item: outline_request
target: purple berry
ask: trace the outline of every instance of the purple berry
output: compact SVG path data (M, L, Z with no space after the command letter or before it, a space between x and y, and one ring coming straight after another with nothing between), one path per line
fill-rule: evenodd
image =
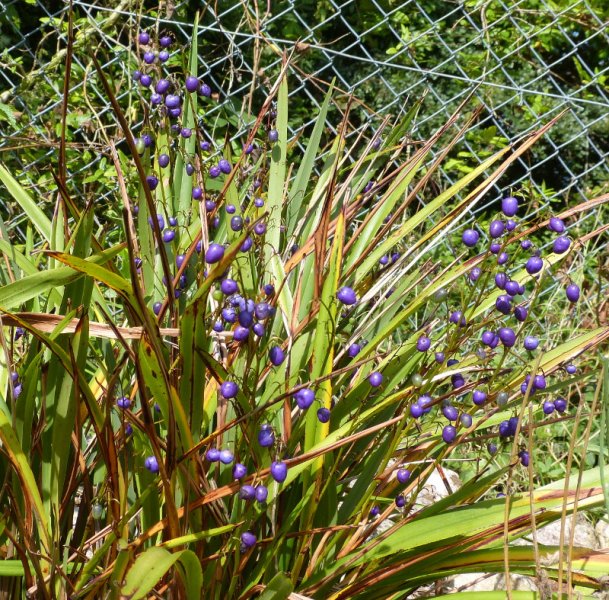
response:
M161 52L160 50L158 57L159 57L159 61L162 63L166 62L169 58L170 55L168 51L164 50L162 50Z
M203 82L200 86L199 91L200 94L205 97L210 97L211 95L211 88L208 84L204 83Z
M495 303L496 309L503 314L508 315L511 311L511 304L512 298L508 295L503 294L498 296Z
M247 467L241 463L235 463L232 473L234 480L238 480L244 477L247 473Z
M261 447L269 447L273 445L274 441L274 434L272 429L269 424L263 424L260 429L258 433L258 441Z
M207 461L212 462L216 462L220 460L220 452L221 451L216 448L210 448L206 453L205 457Z
M555 409L560 413L564 413L566 409L567 405L566 399L562 398L558 398L554 401Z
M495 239L501 237L504 231L505 226L503 222L499 220L493 220L490 224L489 229L489 233L491 238Z
M370 517L373 518L377 517L380 513L380 508L377 506L373 506L370 511Z
M238 325L235 329L233 333L233 336L234 340L241 342L241 341L245 341L249 336L249 329L240 325Z
M378 387L381 385L383 381L383 377L381 373L377 371L373 371L368 377L368 380L371 386L374 387Z
M410 413L412 417L416 419L420 418L423 414L423 409L419 404L415 403L410 406Z
M464 244L468 247L472 247L476 245L478 241L480 236L478 232L472 229L466 229L462 235L462 240Z
M260 337L264 336L266 330L265 329L264 325L261 323L255 323L252 328L252 330L256 336Z
M157 177L153 175L147 175L146 180L147 184L150 190L154 190L158 186L158 182L159 182Z
M571 284L566 287L565 291L568 300L572 303L576 303L580 297L580 288L575 284Z
M467 428L471 427L473 422L472 416L471 415L467 413L463 413L460 417L460 421L463 426Z
M542 375L536 375L534 379L534 387L539 390L544 389L547 387L547 383L545 377Z
M251 237L247 237L244 241L240 248L241 253L242 252L246 252L250 250L253 245L253 241Z
M182 128L180 131L180 135L184 138L190 138L192 134L192 130L189 128Z
M516 339L516 335L512 328L507 327L499 328L498 335L504 346L508 347L512 347L515 343Z
M397 472L396 477L399 483L404 484L406 484L410 478L411 474L409 470L404 468L400 468Z
M449 404L442 406L442 412L445 418L450 421L456 421L458 418L458 409L453 406Z
M495 282L496 286L500 289L505 289L505 286L508 280L508 278L506 274L502 272L495 274Z
M271 362L274 366L278 366L282 364L285 358L285 355L282 349L278 346L272 346L269 351L269 357Z
M557 254L561 254L565 252L569 249L570 245L570 240L564 236L560 236L554 240L553 245L553 252Z
M199 82L197 78L193 76L187 76L185 82L185 86L188 92L194 92L198 89L199 85Z
M517 320L521 322L524 322L528 316L528 311L525 307L521 306L517 306L514 310L514 315Z
M162 307L162 303L160 302L155 302L152 308L155 315L158 316L160 312Z
M510 232L514 231L517 225L515 221L512 219L508 219L506 223L506 229L509 233Z
M230 226L233 231L237 232L242 230L244 222L243 223L243 218L240 216L236 215L231 218L230 222Z
M287 476L288 468L286 463L281 461L275 461L271 463L270 471L271 475L276 482L282 483L286 480Z
M234 398L237 394L239 389L237 384L235 382L226 380L221 384L220 389L222 396L228 399Z
M263 235L267 231L267 226L265 222L262 221L255 224L253 229L255 234L259 235Z
M221 172L225 174L230 174L230 173L232 169L231 165L229 161L223 158L219 161L218 166Z
M524 340L523 344L526 350L532 351L536 349L539 344L539 339L533 336L526 336Z
M255 497L255 489L252 485L246 484L241 487L239 493L239 498L243 500L253 500Z
M171 94L168 94L165 99L165 104L168 109L174 109L179 108L181 104L181 100L180 96Z
M149 43L150 41L150 36L148 32L144 31L141 31L138 36L138 40L140 44L145 45Z
M404 496L400 494L395 499L395 503L398 508L401 508L405 506L406 502L406 500Z
M456 374L452 376L451 377L451 382L453 386L454 390L464 386L465 384L465 380L461 374Z
M258 485L255 489L255 498L258 503L264 503L266 500L268 496L268 489L266 486L262 485Z
M528 273L532 275L538 273L543 267L543 260L537 256L533 256L528 259L525 267Z
M230 295L236 293L239 289L236 281L230 278L222 279L221 285L221 289L222 293L226 295Z
M210 167L209 171L209 175L211 178L215 178L219 176L221 172L221 171L219 167L220 166L214 165Z
M474 282L478 280L482 273L482 270L478 267L474 267L470 272L468 276L470 280L470 281Z
M523 250L529 250L532 246L533 245L531 240L527 239L523 239L525 240L522 240L520 245Z
M162 36L159 40L159 44L162 48L166 48L170 46L172 42L172 40L170 36L166 35Z
M271 314L271 307L268 303L264 302L260 302L255 305L254 309L254 313L255 317L259 320L264 320L268 318Z
M129 409L131 406L131 401L128 397L124 396L122 396L117 399L116 403L119 408L124 409Z
M253 323L253 314L246 310L241 309L239 313L238 319L241 326L247 328L251 327Z
M445 358L445 353L443 352L436 352L434 357L436 362L440 364L444 362Z
M322 423L326 423L330 421L331 413L329 409L325 407L322 407L317 410L317 416L318 420Z
M160 154L158 158L158 163L161 168L164 168L168 166L170 162L170 157L166 154Z
M159 465L156 457L154 456L149 456L145 458L144 464L145 468L152 473L156 473L155 474L159 472Z
M512 297L520 294L520 291L521 287L519 283L515 281L511 280L506 283L505 290L506 291L508 295L512 296Z
M473 403L478 406L483 405L487 398L487 394L483 391L477 389L473 391L472 396Z
M462 312L460 311L453 311L449 317L449 321L452 323L457 324L461 327L463 327L467 325L466 320Z
M361 350L361 346L356 343L352 343L347 350L347 355L351 358L353 358L357 356Z
M219 456L219 460L224 464L229 464L234 460L234 456L232 452L228 449L224 449L220 451Z
M443 428L442 435L442 439L448 444L453 443L456 438L457 432L455 427L451 425L447 425Z
M163 95L170 89L171 85L169 81L165 79L160 79L155 86L155 91L159 94ZM172 98L177 98L177 103L173 106L168 106L168 108L176 108L180 104L178 95ZM176 101L172 99L171 102L173 103Z
M508 421L502 421L499 425L499 435L502 437L509 437L510 433L510 426Z
M556 217L551 217L549 221L549 226L548 224L549 229L557 233L561 233L565 231L565 227L564 223L560 218Z
M176 235L174 230L173 230L168 229L163 232L162 237L162 238L165 243L169 243L175 239L175 235Z
M506 252L502 252L498 255L497 260L497 264L502 265L506 264L509 260L509 256Z
M205 255L205 261L209 264L217 263L223 258L225 250L223 246L219 244L215 243L211 243L208 248Z
M269 142L274 143L278 141L278 139L279 135L277 130L273 129L269 131L268 136Z
M490 252L494 254L499 254L499 253L501 249L501 243L497 242L492 242L489 247Z
M567 366L566 364L565 371L569 374L575 374L577 370L577 368L572 364L568 364Z
M543 412L545 415L549 415L553 413L555 409L555 403L551 401L545 401L543 404L542 408Z
M155 52L147 51L143 53L143 61L147 64L149 65L153 63L156 57L154 53Z
M430 348L431 344L431 339L424 335L421 335L418 339L416 343L417 351L418 349L421 353L426 351Z
M513 197L506 197L502 199L502 211L505 216L512 217L517 213L518 209L518 200Z
M357 297L353 289L349 287L345 286L339 289L337 293L337 299L342 303L346 305L354 305L357 301Z
M301 410L305 410L309 408L315 399L315 395L314 391L309 388L302 388L295 393L294 396L296 403Z
M519 453L520 459L521 464L525 467L528 467L530 462L530 457L528 452L526 451L521 451L523 452Z
M489 330L485 330L482 334L481 339L484 344L488 346L492 344L496 334L493 332Z
M490 455L495 455L497 452L497 445L493 442L489 442L487 445L487 451L488 451Z
M234 323L237 319L237 315L235 310L231 307L227 307L227 308L222 309L222 316L224 320L230 323Z

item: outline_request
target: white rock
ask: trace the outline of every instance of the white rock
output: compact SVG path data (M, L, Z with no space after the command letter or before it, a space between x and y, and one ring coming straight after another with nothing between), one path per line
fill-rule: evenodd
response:
M432 504L454 492L462 486L461 480L456 472L443 467L444 476L450 488L450 491L437 469L433 470L422 489L417 497L416 504L420 506L427 506Z
M604 520L600 520L595 527L595 532L597 537L598 543L599 548L605 549L609 549L609 521Z
M466 573L453 577L448 583L448 587L446 591L454 592L461 591L475 591L479 592L486 591L498 591L505 590L505 576L501 574L477 573ZM537 587L533 578L516 574L510 575L511 589L515 591L536 591Z
M577 513L575 523L575 532L573 545L577 547L582 547L596 549L600 548L595 529L582 513ZM558 546L560 544L561 520L559 520L537 528L537 540L539 544L548 545L554 545ZM569 547L571 532L573 524L573 519L572 515L567 515L565 522L564 546ZM532 543L532 535L529 535L525 538Z

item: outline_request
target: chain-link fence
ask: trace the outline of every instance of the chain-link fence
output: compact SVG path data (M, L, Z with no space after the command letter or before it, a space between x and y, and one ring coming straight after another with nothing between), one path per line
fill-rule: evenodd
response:
M439 184L447 185L502 145L532 131L567 107L569 111L531 154L521 158L509 174L509 185L527 190L540 210L566 197L589 198L607 189L609 178L609 9L602 0L574 0L558 3L549 0L481 1L304 0L284 2L224 2L205 4L163 2L157 5L123 0L111 4L75 0L74 6L75 72L92 81L95 75L88 59L88 45L101 49L107 60L104 66L114 77L120 98L132 93L128 84L134 56L127 48L140 27L172 32L178 41L186 44L193 35L194 12L201 11L198 35L201 65L218 98L216 112L231 106L237 115L244 99L264 94L286 51L290 56L290 107L300 128L310 125L328 83L334 79L339 90L351 93L377 114L402 114L426 91L426 101L412 132L414 139L436 129L474 89L472 101L485 107L479 119L444 166ZM0 7L2 59L1 63L0 130L5 151L37 145L37 151L13 153L12 159L20 163L22 179L32 188L39 184L40 171L35 168L56 155L57 132L51 129L51 116L60 110L68 24L68 5L32 0L25 2L9 0ZM92 86L82 103L96 113L73 115L74 139L90 146L77 167L79 171L98 169L102 156L90 150L101 140L95 127L103 126L103 114L110 109L107 99ZM10 224L18 229L20 215L10 215ZM82 82L74 82L72 92L81 94Z

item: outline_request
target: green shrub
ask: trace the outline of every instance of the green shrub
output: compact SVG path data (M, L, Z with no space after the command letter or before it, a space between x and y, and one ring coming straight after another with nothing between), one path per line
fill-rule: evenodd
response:
M138 115L126 118L97 60L95 66L125 140L122 152L109 134L105 151L117 179L113 211L99 216L95 192L82 198L67 193L61 166L57 172L57 203L51 220L6 167L0 167L0 180L28 219L26 245L2 238L0 306L4 326L0 428L4 521L0 573L41 597L240 597L287 598L292 590L313 598L406 597L415 589L468 569L535 573L540 555L549 578L598 589L606 572L602 556L590 549L572 549L568 575L555 547L515 547L512 542L536 525L561 518L561 514L602 505L604 467L574 473L543 487L536 485L536 431L554 420L579 426L585 414L589 428L609 392L606 382L589 403L569 397L570 385L595 381L595 372L571 372L571 362L592 352L609 337L608 326L577 329L576 313L587 301L583 251L605 230L600 226L573 240L565 253L543 252L542 270L530 275L523 267L544 239L544 221L527 221L528 198L522 196L513 231L497 235L498 254L486 232L499 226L480 220L469 225L482 233L475 245L454 230L514 162L548 131L553 121L522 143L505 146L424 205L416 201L442 163L426 164L433 146L447 154L459 140L452 127L463 118L457 113L424 143L413 147L407 135L421 106L417 101L402 120L387 125L382 141L376 136L351 138L349 115L337 125L338 135L324 144L326 116L334 94L329 88L302 156L288 136L288 80L280 76L257 116L242 114L248 137L220 136L205 119L212 102L206 93L184 92L185 75L198 77L196 38L188 57L162 66L139 67L156 82L165 72L174 86L153 106L150 88L134 83L146 119L140 132L129 129ZM421 507L416 500L427 479L453 452L465 450L478 467L462 486L434 505ZM500 270L519 288L503 313L495 308L503 292L494 282ZM572 316L568 329L544 330L543 319L550 313ZM573 206L563 215L569 223L608 200ZM579 303L566 300L564 287L576 282L584 291ZM540 407L563 391L565 402L546 415ZM540 337L540 347L527 352L521 345L525 334ZM498 333L484 348L479 336L489 329ZM559 293L547 300L553 277L560 279ZM379 525L389 518L394 525L377 536ZM486 399L474 404L473 390L485 391ZM236 460L248 470L233 476ZM96 228L95 217L102 216L106 227ZM166 116L173 103L181 114ZM437 250L447 243L453 255Z

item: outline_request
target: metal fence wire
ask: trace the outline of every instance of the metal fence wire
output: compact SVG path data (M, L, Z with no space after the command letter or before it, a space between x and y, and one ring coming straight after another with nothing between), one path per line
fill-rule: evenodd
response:
M259 73L279 70L282 50L292 54L290 94L301 115L300 127L310 126L324 93L317 82L335 79L337 88L354 94L379 115L404 113L425 90L428 96L411 135L422 137L440 126L473 89L472 101L484 106L482 115L441 171L442 185L448 185L499 146L535 130L567 107L569 112L529 156L521 158L508 179L512 189L526 187L539 211L564 198L587 199L607 190L609 182L609 9L603 0L519 0L471 0L450 2L443 0L303 0L251 2L184 3L167 1L158 4L128 0L93 2L73 0L75 31L75 66L91 80L96 79L88 57L89 43L101 44L107 58L104 66L119 82L119 98L128 98L133 55L127 46L141 28L171 32L184 45L192 38L194 11L202 12L198 34L201 66L218 97L215 111L230 106L238 108L256 76L261 94L270 83ZM65 59L68 3L7 0L0 7L0 157L17 165L19 179L35 192L40 183L40 167L55 156L57 135L50 124L62 105L61 75ZM86 114L74 124L74 138L98 143L94 127ZM106 97L93 86L94 94L82 106L95 106L98 119L111 110ZM101 155L90 151L79 164L78 171L99 169ZM23 215L13 214L4 203L8 228L20 234ZM506 191L498 189L473 211L480 211ZM30 152L12 151L27 146Z

